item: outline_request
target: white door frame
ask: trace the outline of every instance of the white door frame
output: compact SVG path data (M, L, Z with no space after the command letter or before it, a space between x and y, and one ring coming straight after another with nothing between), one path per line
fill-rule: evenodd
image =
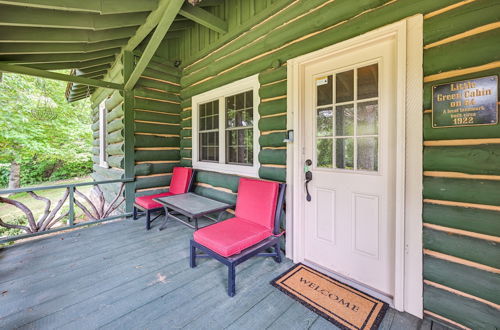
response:
M382 39L392 38L396 42L397 98L396 102L398 111L397 115L396 186L395 270L395 293L392 305L398 310L408 312L421 318L423 310L422 235L422 148L423 68L423 15L417 15L308 54L287 61L288 86L287 111L287 128L293 130L295 143L287 148L287 182L289 186L286 204L291 206L291 212L287 212L286 227L288 232L286 245L287 257L292 258L295 263L304 261L303 251L304 243L302 239L304 210L303 205L304 196L303 189L303 164L305 160L301 149L304 139L303 124L300 120L300 109L304 109L304 101L301 94L301 85L304 81L304 67L308 64L366 45L375 43Z

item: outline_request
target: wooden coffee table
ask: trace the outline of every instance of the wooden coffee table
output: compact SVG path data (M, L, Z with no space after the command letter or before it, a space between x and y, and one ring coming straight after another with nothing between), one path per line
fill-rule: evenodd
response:
M235 204L229 204L218 201L192 193L184 193L186 194L181 194L157 198L153 200L161 204L162 204L165 209L165 219L159 229L162 230L166 227L167 223L170 219L176 220L193 229L198 230L198 219L212 213L219 213L217 220L211 218L207 218L215 222L220 221L226 209L234 208ZM176 216L180 214L186 216L190 221L194 221L194 226L191 224Z

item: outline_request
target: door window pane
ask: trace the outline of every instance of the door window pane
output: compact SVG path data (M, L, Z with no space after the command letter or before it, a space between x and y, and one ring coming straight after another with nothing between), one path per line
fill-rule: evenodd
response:
M317 126L316 133L317 131L317 136L332 136L333 132L333 114L332 107L329 107L325 108L317 109Z
M336 74L336 103L348 102L354 100L354 70L347 71Z
M369 98L378 97L378 64L374 64L359 68L357 70L358 78L357 76L358 93L358 97L357 95L358 100Z
M378 101L369 101L371 102L358 103L357 116L357 135L376 135L378 132Z
M328 168L332 168L333 166L333 139L317 139L317 167Z
M360 170L374 171L378 171L378 137L364 137L357 139L357 168Z
M354 138L336 138L336 153L335 158L336 168L341 169L354 169Z
M317 99L317 106L325 105L329 105L333 103L333 80L331 74L330 76L324 77L320 77L316 79Z
M352 103L348 105L336 106L336 118L335 122L336 132L336 136L354 136L354 107Z

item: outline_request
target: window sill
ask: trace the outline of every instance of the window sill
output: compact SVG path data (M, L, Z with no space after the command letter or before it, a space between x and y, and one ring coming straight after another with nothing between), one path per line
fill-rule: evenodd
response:
M231 174L241 176L257 178L259 177L258 174L259 164L255 164L252 166L235 165L218 163L208 162L193 162L193 168L197 170L204 170L218 172L226 174Z

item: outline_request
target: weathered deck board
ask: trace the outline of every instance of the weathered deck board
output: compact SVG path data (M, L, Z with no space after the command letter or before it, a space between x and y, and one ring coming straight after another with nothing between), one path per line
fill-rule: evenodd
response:
M270 258L254 258L237 267L237 295L230 299L226 294L226 268L216 261L200 259L197 269L188 268L188 241L192 231L178 223L169 223L168 228L161 232L157 232L158 222L151 231L146 232L142 221L123 221L93 227L22 243L0 250L0 292L7 291L0 295L0 329L20 328L29 329L93 329L97 328L116 329L160 328L213 329L338 329L330 323L269 285L269 281L290 267L293 263L287 259L281 264L277 264ZM420 329L421 321L408 315L390 310L381 325L381 329Z

